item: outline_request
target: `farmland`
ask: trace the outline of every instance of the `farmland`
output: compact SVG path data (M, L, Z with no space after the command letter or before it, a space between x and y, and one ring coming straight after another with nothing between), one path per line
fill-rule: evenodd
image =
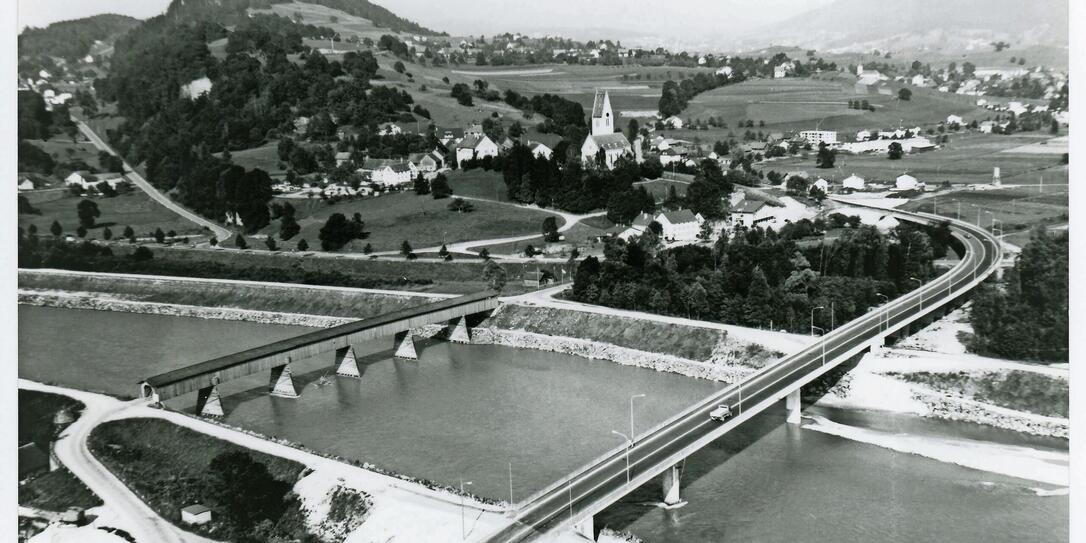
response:
M984 191L957 191L936 197L913 201L903 205L902 210L934 212L947 217L957 217L959 212L962 220L977 223L985 227L991 227L994 219L1000 227L1007 231L1026 230L1040 224L1058 224L1067 222L1069 199L1068 187L1052 187L1040 192L1040 186ZM1023 241L1023 236L1016 236L1016 241ZM1024 238L1028 239L1028 232Z
M285 248L292 248L298 240L303 239L314 249L319 247L319 230L333 213L341 213L350 218L355 212L360 214L370 235L366 239L353 241L343 251L360 252L367 243L376 251L398 251L405 239L415 248L438 246L444 242L449 243L536 233L540 231L542 220L551 214L541 211L533 211L497 203L473 201L474 211L465 214L447 210L450 199L435 200L429 196L417 196L413 192L391 194L375 198L341 202L330 205L321 199L281 199L276 202L288 202L297 209L296 220L302 228L301 233L280 245ZM275 236L279 230L279 221L262 230L260 237L269 234Z
M137 189L113 198L100 197L91 199L98 205L101 215L97 220L97 225L89 229L88 238L100 238L104 228L109 227L115 237L120 237L125 226L131 226L138 237L149 236L156 228L160 228L165 232L172 230L181 235L202 233L202 230L189 221L168 210ZM60 194L59 198L32 204L42 214L19 214L19 227L26 228L32 224L37 226L39 233L47 233L51 224L55 220L60 223L65 234L74 235L79 223L76 207L82 197L74 196L65 191L51 191L44 193L52 197Z
M773 160L761 164L761 169L779 171L804 170L831 181L839 181L852 174L871 180L891 182L898 176L906 172L929 184L948 181L952 184L986 183L992 180L993 167L1000 167L1002 183L1007 184L1037 184L1042 178L1045 184L1066 185L1068 181L1068 166L1060 164L1060 155L1023 152L1015 148L1048 140L1049 136L1037 134L1019 134L1007 136L964 132L960 135L951 133L949 143L944 148L929 152L904 155L900 160L890 160L882 153L858 155L838 154L834 168L827 170L816 169L813 155L805 159L799 157Z

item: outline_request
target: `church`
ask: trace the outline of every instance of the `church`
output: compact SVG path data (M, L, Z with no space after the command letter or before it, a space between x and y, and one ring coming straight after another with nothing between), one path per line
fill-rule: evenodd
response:
M621 157L628 154L633 155L633 150L631 144L623 133L615 133L614 126L614 117L607 91L596 90L591 117L591 133L585 140L581 149L582 160L588 164L595 164L600 150L604 151L604 163L608 169L613 169L616 161Z

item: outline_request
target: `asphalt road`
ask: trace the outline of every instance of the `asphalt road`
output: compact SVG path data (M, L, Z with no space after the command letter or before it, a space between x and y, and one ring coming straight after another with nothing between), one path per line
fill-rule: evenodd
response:
M620 448L593 464L558 482L543 493L522 506L513 524L485 540L493 542L513 542L527 540L565 524L572 519L587 517L638 486L638 479L647 480L662 472L693 451L718 438L737 424L726 425L711 420L707 414L720 404L729 404L735 417L740 419L761 403L777 398L795 388L796 383L844 360L834 360L857 347L862 346L913 317L960 296L974 279L986 275L998 259L995 238L985 231L965 223L953 223L953 228L967 246L967 253L956 267L921 287L834 330L819 341L738 383L711 396L636 439L629 451L630 476L635 484L627 485L627 453L625 447ZM922 220L931 220L932 216L907 214Z

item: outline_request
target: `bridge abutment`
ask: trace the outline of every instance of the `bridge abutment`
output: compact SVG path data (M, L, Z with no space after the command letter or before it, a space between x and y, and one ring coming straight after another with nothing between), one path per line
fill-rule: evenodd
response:
M223 417L225 413L223 409L219 392L216 385L212 385L198 390L196 409L197 415L208 417Z
M299 395L292 379L292 371L289 363L271 368L270 390L270 394L274 396L293 398L299 397Z
M786 396L787 422L790 424L795 424L797 425L801 423L801 411L802 407L801 396L801 389L797 388Z
M414 360L418 359L417 353L415 347L412 333L409 330L395 334L395 344L396 346L395 357L405 359Z
M470 329L467 324L467 317L460 317L450 322L449 339L452 342L467 344L471 344Z
M597 541L594 523L594 517L590 516L572 526L574 533L591 541Z
M348 377L360 378L361 374L358 368L356 359L352 345L336 350L335 363L336 375Z
M680 490L680 480L681 474L679 465L675 465L664 472L663 485L663 500L664 504L670 506L681 503Z

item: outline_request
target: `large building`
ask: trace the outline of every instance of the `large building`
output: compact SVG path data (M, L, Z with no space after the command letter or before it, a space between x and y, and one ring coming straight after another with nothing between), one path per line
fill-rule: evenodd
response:
M799 134L805 141L813 147L817 147L821 143L825 143L828 145L832 145L838 143L837 135L837 131L809 130L807 131L801 131Z
M633 153L632 146L624 134L614 132L614 118L608 93L597 89L593 105L591 121L592 130L590 135L584 141L581 151L582 160L586 163L595 163L600 152L604 153L603 162L607 169L612 169L619 158L625 155Z

